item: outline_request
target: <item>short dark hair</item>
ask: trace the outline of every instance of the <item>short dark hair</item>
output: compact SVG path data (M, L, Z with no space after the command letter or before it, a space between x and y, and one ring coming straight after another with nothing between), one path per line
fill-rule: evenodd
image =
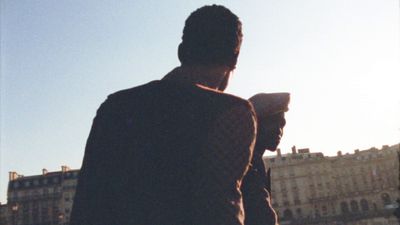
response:
M237 16L224 6L216 5L212 5L210 6L204 6L192 12L185 22L185 26L183 30L182 42L179 47L178 52L179 59L183 65L191 65L195 64L210 65L226 65L232 68L235 68L240 49L242 38L241 22Z

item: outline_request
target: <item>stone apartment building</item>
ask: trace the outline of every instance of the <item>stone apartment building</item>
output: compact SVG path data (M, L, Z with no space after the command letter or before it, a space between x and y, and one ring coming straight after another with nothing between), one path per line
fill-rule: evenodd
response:
M267 168L271 168L272 202L279 215L281 224L297 224L301 225L312 224L383 225L400 224L398 220L392 215L398 205L395 200L399 198L399 145L390 146L384 146L380 149L373 148L362 151L357 150L352 154L343 154L339 151L336 157L327 157L320 153L314 153L307 149L300 149L292 148L292 153L282 155L279 149L277 155L263 158Z
M7 212L7 220L9 225L64 225L68 224L70 212L72 208L73 199L79 170L71 170L66 166L62 166L61 171L53 172L49 172L44 168L41 175L29 176L25 177L14 172L9 172L9 178Z
M399 145L390 146L384 146L380 149L373 148L362 151L357 150L352 154L343 154L339 151L336 157L326 157L321 153L312 152L308 149L300 149L292 148L292 153L286 154L277 151L277 155L264 158L267 168L271 168L272 188L272 202L279 215L281 225L306 225L310 224L339 225L389 225L400 224L398 220L392 215L397 206L395 200L399 198ZM0 205L0 225L67 225L72 206L79 170L71 170L66 166L62 166L61 171L49 172L44 168L41 175L29 176L25 177L14 172L9 172L8 201L7 205Z
M7 206L6 204L1 204L0 202L0 225L8 225L7 222L7 217L8 213Z

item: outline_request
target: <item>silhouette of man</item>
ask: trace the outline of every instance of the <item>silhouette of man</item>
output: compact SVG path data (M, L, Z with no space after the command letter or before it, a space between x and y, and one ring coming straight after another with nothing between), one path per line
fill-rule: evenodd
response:
M223 6L211 5L197 9L186 20L181 43L178 49L178 56L182 65L174 69L163 78L143 85L111 94L98 110L88 138L71 216L71 225L218 225L239 225L244 223L244 214L240 187L242 179L249 166L255 141L256 121L251 105L248 101L235 96L222 93L226 86L231 73L235 68L242 40L241 23L237 16Z
M257 116L257 121L258 127L256 144L250 168L243 180L241 189L243 194L244 207L245 213L245 225L277 225L277 216L271 205L270 190L270 178L266 172L262 157L266 149L271 151L275 151L280 142L286 122L284 115L288 108L290 97L289 93L280 93L266 94L262 93L254 96L249 99L253 106Z

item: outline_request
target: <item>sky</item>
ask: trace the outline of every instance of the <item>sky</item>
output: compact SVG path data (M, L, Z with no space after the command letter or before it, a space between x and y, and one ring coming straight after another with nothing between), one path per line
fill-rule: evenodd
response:
M287 123L280 147L283 153L288 153L293 145L330 156L336 155L337 151L349 152L400 143L400 13L399 0L295 0L203 1L173 0L167 1L149 0L121 1L63 0L57 1L1 0L0 129L0 202L5 203L9 171L15 171L26 176L40 174L43 167L51 171L61 170L61 165L67 165L74 169L80 168L86 140L97 109L110 93L159 79L179 64L177 52L185 19L194 10L206 4L223 4L239 16L243 24L244 38L238 64L226 92L245 98L260 92L291 92L290 110L287 114Z

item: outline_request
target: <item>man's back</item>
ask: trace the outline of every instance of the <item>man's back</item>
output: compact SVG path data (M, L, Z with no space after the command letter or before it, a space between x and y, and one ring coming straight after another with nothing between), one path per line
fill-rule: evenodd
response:
M164 80L154 82L110 95L107 101L101 106L93 123L92 129L87 143L84 160L80 175L71 221L71 225L84 224L97 225L128 224L148 225L185 224L240 224L237 217L240 213L241 202L239 184L247 167L251 153L251 147L254 137L254 122L249 103L238 98L192 84ZM237 138L232 133L238 123L244 128L241 132L249 133L241 140L229 140ZM231 127L223 127L219 130L214 128L220 126L222 117ZM230 221L225 218L235 218ZM228 216L220 214L232 214Z
M232 73L236 66L242 40L241 20L224 6L211 5L202 7L192 12L186 20L182 35L182 41L178 47L178 57L181 64L162 80L111 95L98 111L88 139L71 216L71 225L127 225L131 224L144 225L243 225L244 216L240 184L249 164L253 150L256 129L254 116L250 103L245 100L218 92L224 90Z

